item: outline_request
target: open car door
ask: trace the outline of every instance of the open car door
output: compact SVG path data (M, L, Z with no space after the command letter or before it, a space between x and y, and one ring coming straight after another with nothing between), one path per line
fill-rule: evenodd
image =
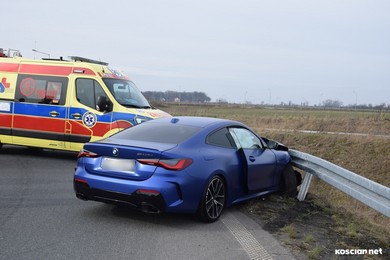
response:
M270 149L266 149L258 137L253 133L247 129L243 128L230 128L229 130L238 148L238 154L244 166L243 169L243 182L244 190L248 192L256 192L268 189L274 185L274 177L276 169L276 156Z

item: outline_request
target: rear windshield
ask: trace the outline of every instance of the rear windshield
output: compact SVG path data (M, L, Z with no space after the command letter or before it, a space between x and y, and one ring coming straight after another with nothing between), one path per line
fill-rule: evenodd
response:
M186 140L202 129L198 127L172 124L171 123L165 124L158 123L160 124L149 122L151 123L145 123L131 127L120 132L111 137L118 139L135 140L142 141L163 143L178 144Z

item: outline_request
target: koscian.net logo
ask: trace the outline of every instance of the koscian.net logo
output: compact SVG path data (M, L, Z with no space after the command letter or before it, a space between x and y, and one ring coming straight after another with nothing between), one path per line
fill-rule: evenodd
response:
M383 253L382 247L377 249L335 249L335 255L382 255Z

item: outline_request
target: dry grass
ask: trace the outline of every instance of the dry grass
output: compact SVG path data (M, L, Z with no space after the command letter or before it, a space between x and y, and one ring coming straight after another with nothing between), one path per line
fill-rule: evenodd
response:
M313 131L336 132L364 133L374 135L390 135L390 113L385 111L362 111L340 110L322 110L318 109L314 110L306 109L267 109L259 107L233 106L211 105L177 105L168 105L160 106L160 108L173 115L204 116L230 119L239 121L260 130L271 129L315 130Z
M248 125L261 135L280 141L291 148L317 156L386 186L390 186L389 170L390 166L390 137L377 137L376 135L390 135L390 113L381 111L339 111L317 110L304 110L298 109L286 110L268 109L252 107L228 106L214 106L169 105L160 108L171 114L176 115L202 116L224 118L240 121ZM336 210L351 213L359 218L363 222L369 223L374 232L383 236L390 234L390 222L388 218L346 195L340 191L321 181L314 179L309 191L326 203L332 205ZM328 132L364 133L369 136L334 135L324 133L316 134L305 134L294 131L286 132L285 129L294 130L308 130Z

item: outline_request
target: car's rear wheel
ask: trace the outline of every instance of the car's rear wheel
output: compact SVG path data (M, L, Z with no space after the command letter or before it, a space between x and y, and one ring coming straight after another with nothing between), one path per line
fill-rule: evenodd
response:
M217 175L210 180L205 189L202 198L198 211L198 216L202 221L210 223L216 221L220 216L224 208L226 199L226 189L225 184L222 178Z

